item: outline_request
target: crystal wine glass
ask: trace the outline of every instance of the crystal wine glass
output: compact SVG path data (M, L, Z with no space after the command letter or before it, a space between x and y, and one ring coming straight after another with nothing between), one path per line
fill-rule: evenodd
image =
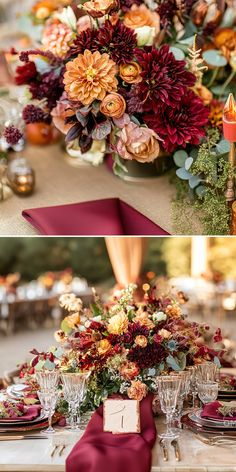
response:
M192 397L192 405L193 409L195 407L195 403L198 391L197 390L197 381L196 370L196 366L189 366L185 369L189 372L190 372L190 389Z
M78 426L80 430L84 430L86 427L89 420L91 416L92 412L87 411L82 414L81 413L81 407L86 397L88 387L89 379L91 372L87 372L87 374L86 378L84 382L84 385L81 392L80 407L78 410L77 422L77 426Z
M60 372L57 370L47 371L49 370L44 370L40 371L37 371L35 375L41 391L49 391L54 390L57 388L59 381Z
M218 395L218 382L206 381L198 384L198 395L203 404L211 403L212 402L216 400Z
M171 427L172 418L176 407L177 401L178 396L180 388L181 380L179 376L161 376L157 378L158 391L160 400L160 405L162 410L166 415L166 420L167 428L165 432L159 435L160 438L167 439L173 439L178 437L179 433L173 430Z
M77 411L82 399L84 388L84 386L88 373L62 373L61 376L63 384L63 391L65 400L68 402L69 408L70 425L72 430L77 429Z
M198 380L203 382L206 381L215 381L216 377L217 369L217 365L212 362L204 362L206 363L199 364L196 368L196 375Z
M177 424L177 428L181 428L181 419L184 401L190 389L190 385L191 373L188 371L179 371L181 372L177 372L173 375L180 378L180 384L179 393L177 398L176 409L174 413L174 418Z
M55 411L59 393L55 390L54 391L50 390L51 391L47 391L41 392L43 391L37 391L38 397L39 399L44 412L48 415L48 422L49 426L48 427L45 431L42 432L45 434L53 434L55 431L52 426L52 418Z

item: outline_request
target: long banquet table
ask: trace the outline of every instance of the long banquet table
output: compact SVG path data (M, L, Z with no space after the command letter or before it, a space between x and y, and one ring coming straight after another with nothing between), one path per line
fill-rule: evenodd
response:
M151 472L236 472L236 453L234 447L228 448L224 448L217 446L209 446L202 443L188 430L183 430L179 441L181 456L181 462L176 462L173 449L170 445L169 450L169 458L168 462L164 462L158 439L153 449L153 459ZM65 450L61 458L57 453L51 458L50 454L52 449L51 439L37 440L0 441L0 472L65 472L65 459L73 446L80 436L76 435L72 443ZM157 431L160 432L165 428L163 421L163 417L156 419ZM107 470L109 470L109 463Z
M21 212L25 209L89 201L105 198L116 197L120 198L148 217L166 231L171 233L171 199L174 192L174 187L170 185L168 174L141 182L132 183L123 181L112 174L104 164L98 167L89 166L76 168L71 166L66 162L65 155L59 144L44 147L28 146L22 153L30 162L36 173L36 189L34 194L25 198L14 195L10 198L0 203L1 207L0 214L0 235L33 235L37 234L35 229L22 218Z
M168 462L164 462L162 452L160 448L158 437L152 452L153 459L151 472L236 472L236 447L209 446L200 442L190 430L182 429L179 441L181 456L181 462L176 462L173 449L170 445L169 450L169 458ZM0 441L0 472L65 472L65 459L74 445L80 439L80 434L72 435L70 440L64 440L69 444L61 457L57 453L52 457L50 456L52 449L52 439L38 440ZM165 429L164 418L165 417L161 416L156 419L156 424L157 432L161 432ZM228 372L236 375L236 369L222 369L223 372Z

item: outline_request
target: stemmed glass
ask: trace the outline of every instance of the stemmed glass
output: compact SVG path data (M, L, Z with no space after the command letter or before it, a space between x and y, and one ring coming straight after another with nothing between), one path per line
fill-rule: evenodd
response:
M61 376L63 384L63 392L65 400L68 402L69 408L70 428L73 430L77 429L77 425L78 419L77 412L81 403L85 386L86 379L88 378L88 372L84 373L62 373Z
M161 376L157 378L157 383L161 409L166 415L166 420L167 428L165 432L159 435L160 438L167 439L173 439L178 437L179 433L173 430L171 426L173 415L176 408L177 400L180 388L181 380L179 376Z
M217 370L217 365L212 362L204 362L206 363L199 364L196 368L196 375L198 380L201 381L215 381Z
M55 390L50 390L52 391L37 391L38 396L41 404L45 413L47 414L48 418L48 428L42 433L46 434L50 434L55 433L55 431L52 426L52 418L55 411L59 393Z
M218 382L210 381L204 381L198 385L198 395L203 404L211 403L212 402L216 400L218 395Z
M184 400L188 394L190 389L191 372L187 371L182 371L174 373L174 377L175 376L180 378L180 387L176 405L176 409L174 414L174 418L177 424L177 428L181 428L181 419L183 407Z
M189 366L185 369L190 373L190 389L192 397L192 405L193 409L195 407L195 403L198 391L197 390L197 381L196 370L196 366Z
M91 372L88 372L85 380L84 385L82 392L81 398L80 407L77 418L77 424L80 430L84 430L85 429L90 418L93 412L89 411L87 411L83 413L81 413L81 408L86 397L88 387L89 379Z
M47 371L49 370L43 370L41 371L37 371L35 375L37 381L40 387L41 392L42 391L48 391L55 390L57 387L59 382L60 372L57 370Z
M35 375L40 388L37 392L43 412L48 416L48 421L49 425L47 429L42 433L47 434L51 434L55 432L52 426L52 418L55 411L59 393L57 390L60 374L58 370L54 370L50 371L46 370L37 371Z

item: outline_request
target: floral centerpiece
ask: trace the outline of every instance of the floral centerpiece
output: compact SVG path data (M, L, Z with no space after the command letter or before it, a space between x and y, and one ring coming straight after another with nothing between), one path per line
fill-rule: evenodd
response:
M86 408L96 407L108 396L114 393L124 394L133 399L141 400L148 392L156 390L155 376L170 372L183 370L186 366L197 364L206 360L215 361L219 366L219 357L221 353L211 347L202 344L200 339L204 331L209 328L187 320L182 309L183 297L164 296L158 297L154 288L144 295L143 301L137 303L134 298L135 286L131 285L106 305L103 305L97 297L90 309L83 309L81 300L73 294L65 294L60 297L60 305L68 311L68 315L62 322L61 329L55 333L55 338L61 345L56 348L52 348L50 353L39 353L34 350L35 357L31 364L31 369L35 370L44 368L48 369L57 367L64 371L71 372L91 371L86 402ZM220 333L218 329L214 341L219 343Z
M163 158L169 163L173 158L177 167L176 176L177 195L173 207L173 227L176 234L228 234L230 230L230 212L224 196L227 180L234 175L234 170L226 158L230 147L222 136L222 110L228 93L236 91L236 61L235 0L220 1L196 0L104 0L79 1L44 0L36 2L31 13L33 20L44 25L39 49L23 52L18 56L23 64L16 69L16 84L25 86L23 118L27 126L36 123L53 123L65 136L67 150L75 163L77 159L97 165L102 162L105 154L113 157L115 174L124 177L131 163L142 164L141 171L145 168L144 164L154 162L157 167ZM10 145L15 145L23 134L10 124L5 130L5 138ZM200 220L200 227L194 223Z

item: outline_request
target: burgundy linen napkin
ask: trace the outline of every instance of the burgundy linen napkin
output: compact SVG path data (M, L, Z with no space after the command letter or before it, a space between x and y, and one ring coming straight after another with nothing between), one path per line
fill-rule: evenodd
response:
M3 418L2 417L1 422L7 421L5 422L9 423L9 420L14 421L30 421L38 417L41 410L41 406L39 405L33 405L28 408L26 413L23 415L19 417L20 416L13 416L10 418Z
M215 401L204 406L204 407L201 413L201 417L204 418L211 418L224 421L224 420L235 421L236 421L236 416L231 417L229 416L224 416L217 411L218 409L221 405L221 403L217 401Z
M108 235L162 235L168 233L142 214L129 205L117 198L111 198L81 203L24 210L22 213L23 217L38 230L40 234L49 235Z
M103 407L101 406L93 415L82 438L74 447L66 460L66 472L102 472L106 471L117 472L149 472L151 468L152 455L151 450L155 442L156 436L156 430L152 410L152 395L150 395L142 401L140 406L141 426L141 433L119 434L114 434L107 432L103 432Z

